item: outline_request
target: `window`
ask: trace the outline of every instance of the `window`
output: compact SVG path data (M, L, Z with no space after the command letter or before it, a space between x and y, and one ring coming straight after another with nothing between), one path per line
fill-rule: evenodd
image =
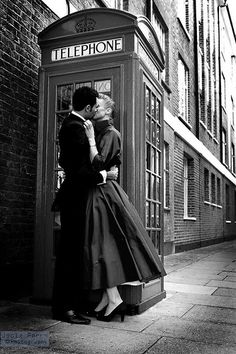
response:
M215 180L215 176L212 172L211 177L211 202L214 204L216 204L216 189Z
M226 82L224 74L222 72L222 79L221 92L222 90L221 95L221 103L224 108L226 108Z
M226 131L223 127L222 130L222 162L223 164L227 164L227 144Z
M236 80L235 76L236 68L236 56L235 55L231 56L231 80L235 88L236 85L235 80L236 82L235 78Z
M189 31L189 0L178 0L178 16L182 24L187 31Z
M208 202L210 202L210 195L209 180L209 170L205 168L204 171L204 200Z
M156 5L154 0L147 0L146 3L146 16L148 17L152 24L155 31L161 47L165 60L165 64L166 64L165 68L162 72L162 79L166 82L168 83L168 48L167 44L168 40L168 29Z
M119 9L123 9L123 0L103 0L108 7Z
M235 106L233 97L231 95L231 124L234 128L235 124Z
M179 103L179 116L185 121L189 123L190 119L189 118L189 73L188 69L182 60L179 57L178 64L178 83Z
M217 177L217 205L220 206L221 204L221 182L220 178Z
M57 16L62 17L75 12L78 11L78 8L75 8L72 4L70 0L67 4L67 1L65 0L56 0L58 1L52 0L43 0L43 1Z
M193 179L194 173L194 168L193 159L188 157L189 156L184 156L184 207L184 218L190 218L194 216L195 205L194 200L194 177Z
M169 144L165 143L164 144L164 206L165 208L169 208L170 206L170 198L169 181L170 177L169 176Z
M227 221L230 220L230 196L229 189L229 185L226 184L225 194L226 202L226 219Z
M235 146L232 142L231 147L231 169L234 174L236 172L235 169Z
M234 219L236 223L236 189L234 192Z

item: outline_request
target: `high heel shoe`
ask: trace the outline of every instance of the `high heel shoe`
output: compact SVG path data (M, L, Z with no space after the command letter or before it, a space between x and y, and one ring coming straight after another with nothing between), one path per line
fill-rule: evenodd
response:
M95 311L94 309L95 317L98 319L100 317L104 316L107 306L105 306L102 310L98 311Z
M100 321L109 322L113 319L116 314L120 315L121 319L121 322L123 322L125 317L126 309L126 307L124 303L122 303L116 307L109 315L105 316L105 311L103 315L97 317L98 320Z

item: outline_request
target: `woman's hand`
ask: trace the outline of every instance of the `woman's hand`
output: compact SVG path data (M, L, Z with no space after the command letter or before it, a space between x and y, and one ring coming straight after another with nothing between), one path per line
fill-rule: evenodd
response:
M91 121L90 120L86 120L83 125L85 129L86 136L88 137L89 142L91 141L95 141L95 135L93 125Z
M107 179L113 180L117 180L118 176L118 168L115 166L114 166L108 171L107 172Z

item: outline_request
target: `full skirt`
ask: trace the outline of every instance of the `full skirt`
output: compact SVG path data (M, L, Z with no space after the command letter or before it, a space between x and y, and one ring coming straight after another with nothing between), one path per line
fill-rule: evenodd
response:
M82 285L84 289L92 289L90 290L109 288L119 285L126 282L139 280L146 282L159 277L166 275L164 268L155 248L145 229L140 217L127 195L117 182L109 180L106 184L98 186L90 190L86 207L85 233L82 262L83 266Z

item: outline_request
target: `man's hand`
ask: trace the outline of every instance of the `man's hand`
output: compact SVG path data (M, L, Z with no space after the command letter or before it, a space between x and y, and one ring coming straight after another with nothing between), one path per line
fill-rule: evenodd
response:
M91 141L95 141L95 135L93 125L91 121L90 120L86 120L83 125L85 129L86 136L88 137L89 142Z
M114 166L108 171L107 172L107 179L113 180L117 180L118 176L118 168L115 166Z

